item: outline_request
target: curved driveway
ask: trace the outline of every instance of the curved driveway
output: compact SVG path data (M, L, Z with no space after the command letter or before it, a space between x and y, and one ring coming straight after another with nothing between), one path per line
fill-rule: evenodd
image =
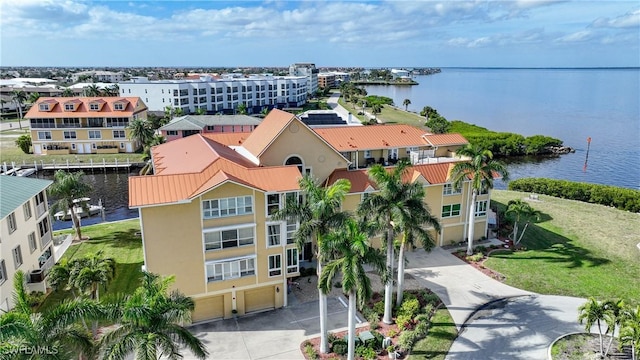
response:
M579 306L584 303L585 299L560 296L539 295L512 287L490 278L441 248L436 248L430 253L420 250L408 254L409 264L408 272L433 291L438 294L447 307L460 332L447 355L446 359L546 359L548 346L558 337L567 333L581 331L585 328L577 322Z

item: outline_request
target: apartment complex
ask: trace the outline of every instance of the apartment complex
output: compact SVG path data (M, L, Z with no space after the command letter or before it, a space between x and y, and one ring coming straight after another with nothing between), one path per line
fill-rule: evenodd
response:
M313 63L296 63L289 66L289 76L304 76L307 80L307 90L309 94L315 94L318 89L318 75L319 71Z
M0 176L0 241L0 312L11 310L14 305L13 299L14 277L15 273L20 270L24 272L26 277L25 281L31 284L43 284L45 272L55 263L52 239L51 223L47 201L46 190L53 182L49 180L33 179L24 177L6 176Z
M130 138L129 124L133 119L147 119L147 106L137 97L45 97L38 100L25 115L25 119L29 120L34 154L49 154L124 153L131 153L136 151L140 145L136 140Z
M318 76L318 86L321 90L326 88L331 89L336 87L336 78L335 74L331 73L319 73Z
M89 77L95 82L102 82L115 83L123 81L125 77L125 73L123 72L102 71L96 70L92 70L88 71L84 71L76 73L72 75L72 81L75 82L79 81L83 77Z
M245 115L187 115L172 119L170 123L159 128L160 131L167 141L170 141L196 134L217 133L250 133L260 124L261 119Z
M452 167L459 160L454 152L467 141L459 135L434 135L406 125L379 125L356 127L310 128L292 114L274 109L252 133L237 134L197 134L152 148L152 159L155 175L129 178L130 207L139 209L146 270L164 275L175 274L176 280L174 286L195 300L194 321L231 317L233 313L244 314L287 305L287 278L299 276L300 266L313 255L311 242L299 250L292 241L299 224L287 221L274 221L270 215L283 207L288 199L300 199L298 181L303 174L309 174L325 184L330 184L341 178L351 180L352 187L343 204L345 210L355 210L363 197L378 190L368 177L367 167L374 163L390 165L403 158L410 159L414 165L405 175L405 180L421 182L426 190L425 200L434 215L441 219L443 230L436 236L439 246L464 240L469 198L469 183L465 182L461 191L454 190L449 178ZM476 238L486 235L489 194L480 194L476 206Z
M136 96L141 98L151 111L163 112L167 107L180 108L186 114L194 113L198 109L202 110L209 114L235 114L240 104L245 104L248 114L258 114L265 108L276 108L298 107L304 105L307 101L307 79L303 76L287 76L283 77L263 76L258 76L246 78L228 78L218 79L204 74L197 80L150 80L145 77L133 77L130 81L118 83L121 96Z

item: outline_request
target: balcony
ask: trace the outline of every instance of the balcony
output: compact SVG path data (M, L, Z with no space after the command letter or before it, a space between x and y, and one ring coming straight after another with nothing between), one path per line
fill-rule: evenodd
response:
M435 150L420 150L418 151L411 151L409 155L410 160L412 165L432 164L436 163L457 162L455 161L465 160L464 158L449 156L451 157L435 157Z
M38 219L47 211L46 206L47 205L43 202L42 202L36 205L36 218L38 218Z

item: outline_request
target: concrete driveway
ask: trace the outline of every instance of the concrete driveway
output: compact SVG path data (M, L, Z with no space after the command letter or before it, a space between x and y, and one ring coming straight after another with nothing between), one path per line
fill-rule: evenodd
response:
M225 320L196 325L189 328L192 333L202 340L209 351L209 359L280 359L284 360L295 359L304 359L299 346L305 339L317 336L320 332L318 317L318 300L290 306L286 308L240 317L236 319ZM332 331L347 328L347 306L337 298L331 296L328 300L328 328ZM195 359L190 352L184 351L184 359Z

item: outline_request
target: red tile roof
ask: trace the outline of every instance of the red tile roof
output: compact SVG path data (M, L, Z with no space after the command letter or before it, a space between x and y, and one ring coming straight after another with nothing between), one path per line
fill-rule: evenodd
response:
M73 118L90 117L130 117L135 113L140 104L143 106L142 110L146 109L146 107L139 97L129 97L125 98L119 97L41 97L31 108L24 117L26 118L40 118L63 117ZM75 111L64 111L64 104L70 102L79 104L76 107ZM97 111L95 110L91 111L89 104L93 102L104 102L104 105ZM49 111L40 111L39 106L42 103L47 103L51 106ZM114 110L114 103L127 103L123 110Z
M388 148L410 147L423 146L428 144L421 137L427 133L425 131L408 125L372 125L368 126L358 126L323 128L316 128L314 131L340 152L347 151Z

